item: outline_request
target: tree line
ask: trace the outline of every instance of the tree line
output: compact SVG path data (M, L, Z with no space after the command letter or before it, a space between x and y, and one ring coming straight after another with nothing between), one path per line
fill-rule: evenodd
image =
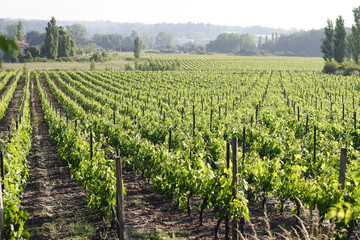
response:
M13 62L17 62L19 61L23 62L32 61L35 59L40 59L40 57L44 57L48 59L56 59L67 58L71 57L75 55L75 42L67 30L62 26L57 26L56 21L54 17L53 17L48 23L45 34L43 36L34 32L30 32L25 36L23 29L23 25L20 21L16 26L16 30L12 34L11 31L13 30L9 30L8 35L13 34L13 37L8 36L8 38L13 40L17 44L23 44L27 41L32 43L33 46L26 48L23 53L19 51L19 48L11 48L4 57L5 61ZM40 50L38 47L33 47L35 46L40 46ZM10 26L9 29L14 29Z
M340 69L345 70L346 73L349 67L353 70L360 70L360 68L349 65L348 66L344 66L346 58L351 59L357 65L359 64L360 46L360 6L353 9L354 23L348 32L345 27L344 20L341 15L335 20L335 27L332 20L328 19L326 27L324 29L324 38L322 38L321 51L323 54L323 58L326 62L325 66L323 71L329 73L334 73Z

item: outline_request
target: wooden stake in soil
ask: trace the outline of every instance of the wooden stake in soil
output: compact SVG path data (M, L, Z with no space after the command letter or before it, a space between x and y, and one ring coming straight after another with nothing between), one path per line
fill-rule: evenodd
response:
M227 117L227 103L225 103L225 117Z
M171 147L172 143L172 130L170 127L169 132L169 152L171 152L171 149L172 145Z
M300 111L299 106L297 107L298 113L298 121L300 121Z
M195 107L193 104L193 137L195 137Z
M113 114L113 123L115 126L116 122L116 109L114 109Z
M243 163L241 164L244 164L245 158L245 144L246 130L244 126L243 128L243 137L242 142L243 140L243 147L242 145L243 150L242 148L243 153L242 157L243 159Z
M230 140L227 140L226 145L226 164L228 170L230 167ZM225 240L229 240L229 216L228 213L225 219Z
M9 125L8 128L8 142L12 141L11 140L11 125Z
M92 129L90 129L90 161L93 157L93 136Z
M339 187L342 189L344 189L345 185L345 175L346 171L347 155L347 148L341 148L340 164L339 175Z
M2 190L1 185L3 185L3 180L1 179L2 184L0 184L0 240L1 240L5 239L4 234L5 230L4 229L4 212L2 196Z
M313 158L314 163L316 159L316 125L314 125L314 147Z
M354 112L354 129L356 132L356 112Z
M256 119L255 118L256 122L257 124L258 112L258 104L256 107L256 115L255 117Z
M305 135L307 135L308 129L308 120L309 118L307 114L306 120L306 124Z
M233 188L232 192L234 200L235 199L237 199L237 194L238 178L237 173L238 175L238 168L237 149L238 141L237 137L233 137L232 142L232 155L233 173ZM232 238L233 240L237 240L239 239L238 232L238 223L237 221L233 221L232 224Z
M2 185L2 189L5 189L4 183L3 181L5 176L5 172L4 159L4 153L2 149L0 152L1 169L1 177Z
M124 240L126 239L125 226L124 216L123 195L122 174L122 162L119 149L117 149L117 155L115 160L116 162L116 186L117 192L116 190L117 204L116 212L117 224L117 233L120 240Z

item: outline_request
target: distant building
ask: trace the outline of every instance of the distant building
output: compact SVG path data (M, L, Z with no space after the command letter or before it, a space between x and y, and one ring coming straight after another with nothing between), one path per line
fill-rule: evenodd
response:
M17 41L17 42L19 49L20 53L23 54L24 54L25 49L30 47L30 44L27 43L23 41Z

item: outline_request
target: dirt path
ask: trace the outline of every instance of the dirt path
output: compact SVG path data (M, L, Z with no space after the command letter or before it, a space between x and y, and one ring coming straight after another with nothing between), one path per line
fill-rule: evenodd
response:
M125 200L125 219L129 239L213 239L213 231L216 224L216 220L211 211L207 209L204 213L203 227L199 225L199 210L194 206L200 202L192 199L192 211L190 217L186 211L175 208L170 199L163 197L159 194L153 192L149 181L131 172L124 173L124 183L127 194ZM221 230L220 237L224 234Z
M3 94L7 91L8 87L12 84L15 79L15 77L11 77L5 85L4 87L0 92L0 96L1 98ZM3 80L2 78L1 82Z
M5 139L3 138L7 139L8 132L11 121L13 121L19 112L20 107L22 102L21 102L24 90L25 83L25 79L23 76L19 81L15 90L15 92L12 99L9 104L4 116L0 121L0 138ZM7 89L10 85L8 85L3 89ZM9 82L13 83L13 80L9 80Z
M33 127L32 145L30 151L28 163L29 163L29 176L22 205L29 214L29 218L26 223L25 227L30 233L30 239L98 239L99 229L104 225L99 216L90 212L86 207L86 195L84 191L70 175L67 163L62 162L50 140L48 129L44 117L36 83L33 79L30 86L31 96L31 103L30 101ZM53 95L48 93L48 95L55 107L60 107ZM48 87L43 80L43 87Z

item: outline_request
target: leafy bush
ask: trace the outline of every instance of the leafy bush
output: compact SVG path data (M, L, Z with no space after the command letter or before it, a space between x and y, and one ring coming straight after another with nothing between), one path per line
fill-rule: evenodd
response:
M340 65L335 61L327 61L325 64L323 69L322 72L326 74L335 74L340 67Z
M128 62L125 66L125 70L128 71L132 71L133 69L132 65L129 63Z
M104 58L101 56L103 55L98 52L97 52L95 53L94 53L90 59L90 61L100 62L104 61Z
M340 64L335 61L327 61L325 64L323 69L322 72L328 74L340 74L345 76L354 75L359 75L360 71L360 66L355 63L351 61L344 62L344 63L340 65Z

